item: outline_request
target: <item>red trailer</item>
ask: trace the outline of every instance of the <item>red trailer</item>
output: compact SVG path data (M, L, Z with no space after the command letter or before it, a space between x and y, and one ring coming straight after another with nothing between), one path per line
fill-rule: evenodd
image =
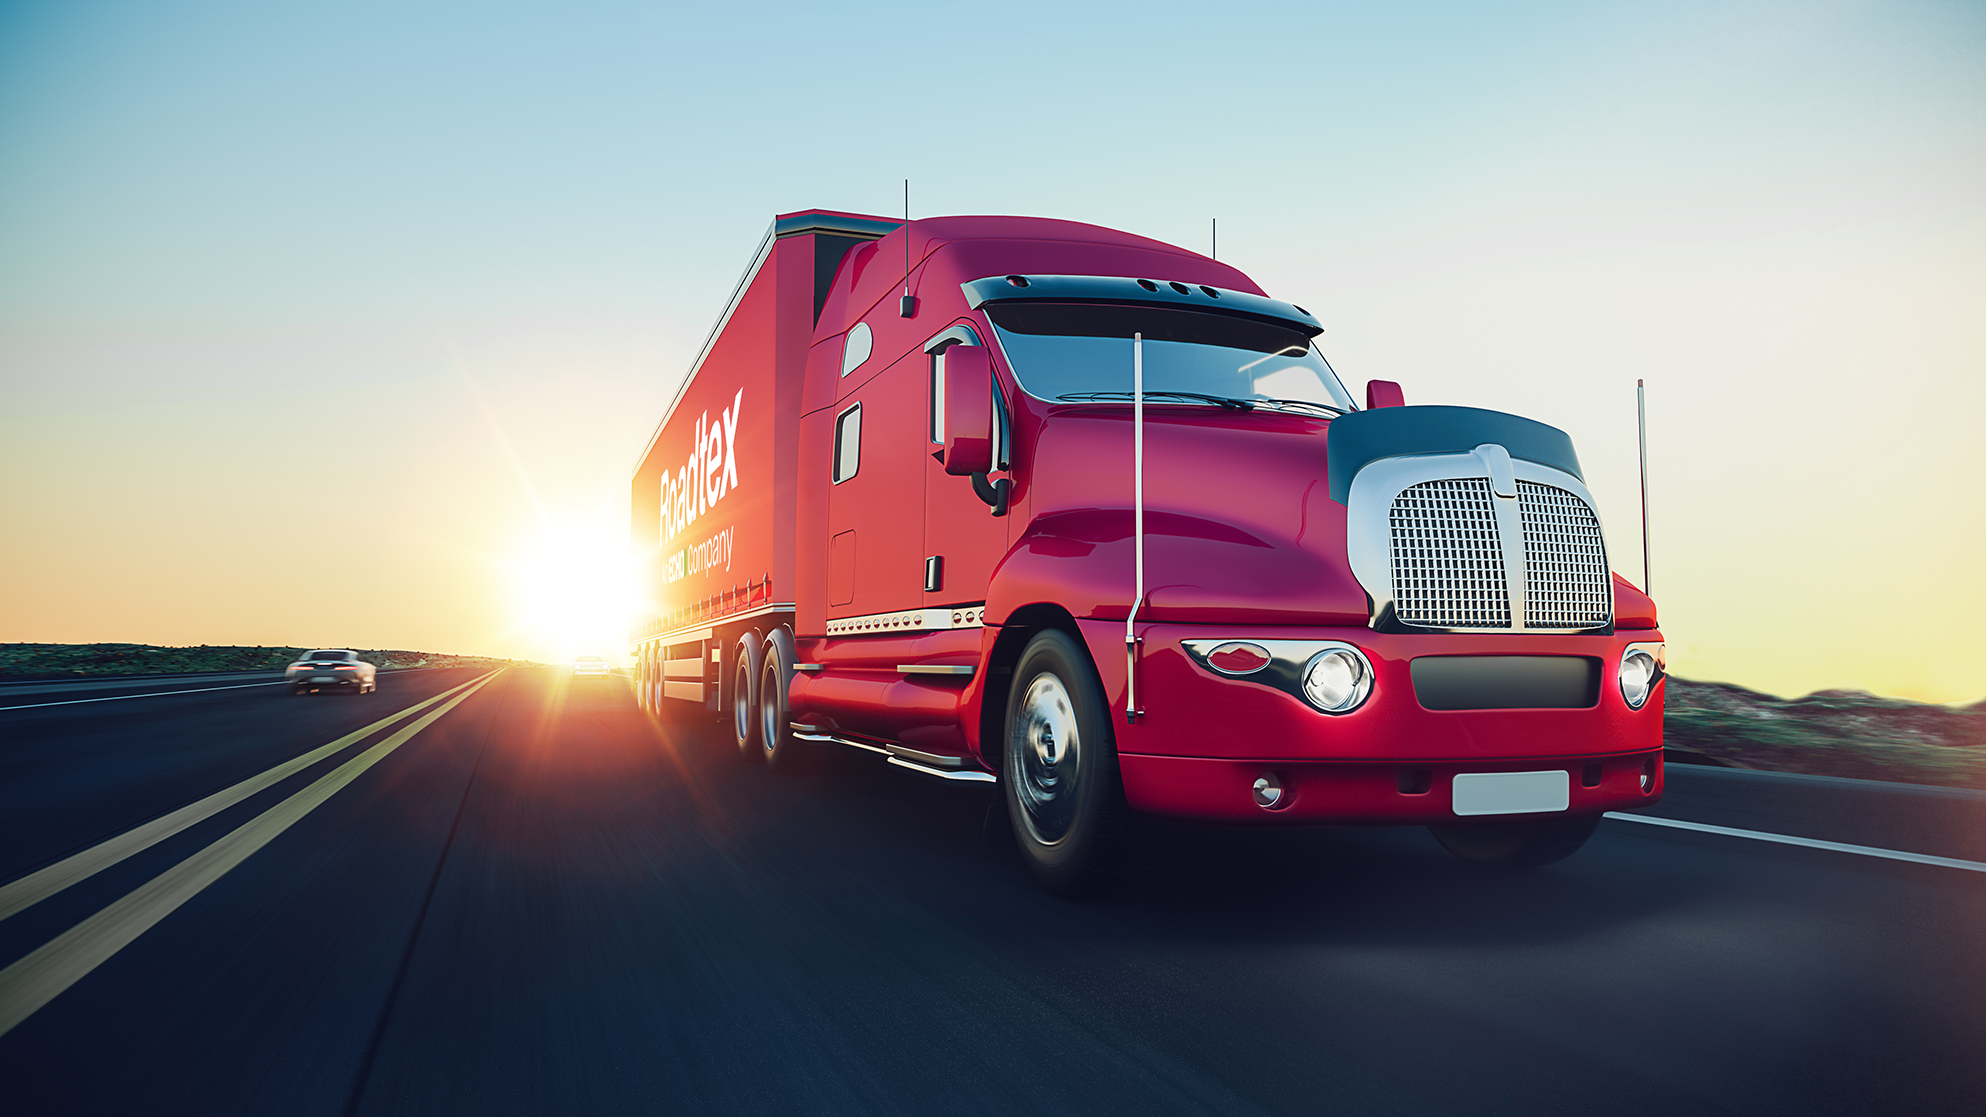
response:
M1455 855L1476 862L1542 864L1577 850L1606 810L1645 805L1660 797L1664 651L1652 601L1610 571L1602 528L1569 437L1542 423L1473 407L1405 406L1399 386L1375 380L1355 402L1312 341L1323 328L1306 309L1270 297L1234 267L1164 243L1082 223L1019 217L949 217L912 222L811 210L777 218L634 473L631 524L654 605L634 634L642 703L726 713L740 753L779 768L810 747L854 746L933 777L999 784L1023 858L1046 888L1076 890L1091 875L1115 817L1126 811L1224 822L1426 824Z

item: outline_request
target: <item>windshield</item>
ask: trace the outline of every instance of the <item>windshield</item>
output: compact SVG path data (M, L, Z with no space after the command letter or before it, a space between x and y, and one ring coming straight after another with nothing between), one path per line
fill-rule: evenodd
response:
M347 659L350 653L342 650L321 650L311 652L306 658L310 661L342 661Z
M1132 386L1134 333L1143 334L1145 393L1226 405L1297 405L1343 413L1353 409L1350 398L1327 363L1298 329L1256 320L1158 307L1070 303L1016 302L985 307L1019 382L1032 395L1049 400L1129 398Z

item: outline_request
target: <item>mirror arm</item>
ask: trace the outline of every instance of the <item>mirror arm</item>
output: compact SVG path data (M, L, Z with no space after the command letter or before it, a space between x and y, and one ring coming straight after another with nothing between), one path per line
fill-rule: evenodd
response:
M1003 517L1007 515L1012 483L1010 478L1002 478L996 481L989 481L987 472L975 472L971 476L974 492L984 503L989 504L993 517Z

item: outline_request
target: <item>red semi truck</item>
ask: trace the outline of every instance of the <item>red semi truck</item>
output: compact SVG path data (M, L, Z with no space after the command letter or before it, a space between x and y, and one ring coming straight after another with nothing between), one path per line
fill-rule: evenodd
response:
M997 783L1025 862L1045 888L1082 888L1123 811L1236 823L1422 824L1465 861L1541 865L1577 850L1605 811L1649 804L1661 795L1664 650L1652 601L1610 570L1600 522L1569 437L1542 423L1474 407L1406 406L1398 385L1374 380L1355 402L1312 342L1323 327L1304 308L1271 298L1236 268L1161 242L1078 222L1018 217L946 217L909 222L816 210L776 218L633 475L631 529L653 605L632 634L643 706L724 713L739 752L779 769L809 748L851 745L932 777Z

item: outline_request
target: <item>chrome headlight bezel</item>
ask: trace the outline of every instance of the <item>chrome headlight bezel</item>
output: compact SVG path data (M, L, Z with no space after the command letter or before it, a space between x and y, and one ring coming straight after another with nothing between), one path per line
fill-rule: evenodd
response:
M1637 642L1626 645L1616 666L1617 687L1625 704L1632 710L1641 710L1652 695L1656 686L1666 675L1666 645L1662 642ZM1644 658L1649 666L1644 670L1630 670L1630 662Z
M1335 643L1319 651L1306 662L1299 677L1304 698L1315 708L1327 714L1342 714L1351 712L1363 704L1372 691L1373 673L1371 665L1362 652L1351 644ZM1330 680L1344 694L1334 702L1329 698L1330 686L1320 676L1335 667L1350 675L1348 684Z
M1196 664L1213 675L1233 681L1260 684L1291 695L1315 711L1337 717L1362 709L1376 688L1374 669L1367 655L1354 644L1333 640L1260 638L1251 636L1226 639L1190 639L1181 641L1182 648ZM1327 705L1305 685L1318 661L1333 655L1343 655L1352 667L1353 678L1349 692L1338 706ZM1212 664L1211 655L1233 643L1243 643L1268 655L1268 662L1246 671L1225 670Z

